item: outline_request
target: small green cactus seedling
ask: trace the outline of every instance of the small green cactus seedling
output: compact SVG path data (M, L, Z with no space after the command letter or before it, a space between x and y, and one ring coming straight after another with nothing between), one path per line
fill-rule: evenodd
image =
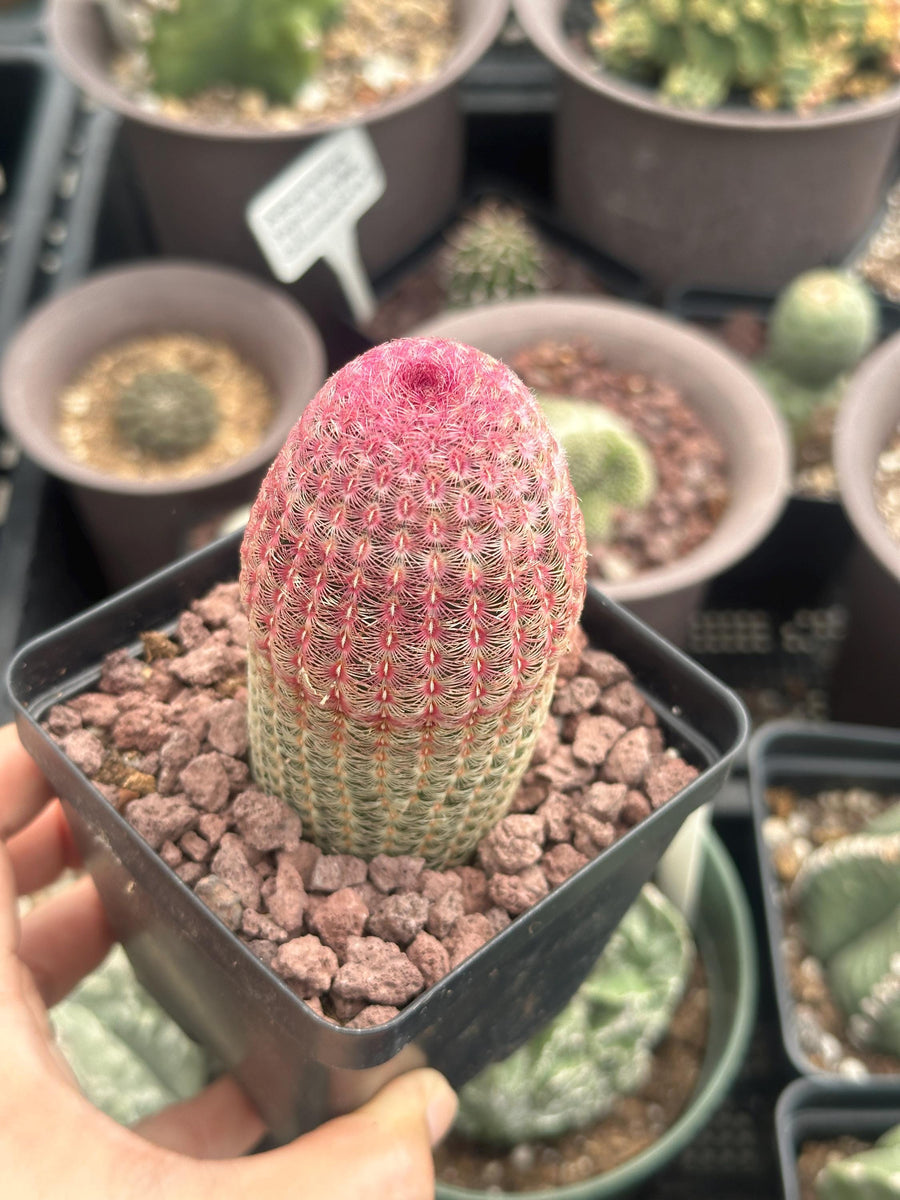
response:
M813 386L802 383L791 377L769 360L756 363L758 376L792 430L795 439L799 440L808 428L815 414L823 409L836 410L844 393L844 380L832 380L822 386Z
M821 388L852 369L874 344L878 330L878 309L874 297L864 282L844 272L823 269L807 272L797 277L779 296L769 321L768 357L770 362L792 380L812 388Z
M324 31L342 12L343 0L105 0L111 29L119 41L127 45L137 42L145 49L155 90L162 94L188 98L217 84L260 89L273 101L289 102L318 67Z
M447 301L449 307L465 307L535 294L542 289L544 277L544 254L538 237L521 211L510 206L487 202L451 235L443 260L443 270Z
M880 1138L873 1148L827 1164L815 1179L816 1200L900 1200L900 1126L896 1126Z
M694 947L688 926L676 908L652 885L647 885L612 936L594 970L561 1014L509 1058L488 1068L461 1089L457 1127L462 1134L480 1142L512 1144L536 1138L553 1137L603 1118L618 1098L642 1086L651 1070L653 1048L666 1031L683 994L694 960Z
M616 508L641 509L649 503L656 491L656 473L650 452L642 440L622 421L601 406L592 402L558 397L540 396L539 401L551 427L566 454L570 475L584 515L586 534L589 541L605 541L612 535Z
M214 394L192 374L179 371L141 373L120 394L115 414L116 423L121 437L125 442L158 459L167 460L178 458L198 450L210 440L219 425L218 408Z

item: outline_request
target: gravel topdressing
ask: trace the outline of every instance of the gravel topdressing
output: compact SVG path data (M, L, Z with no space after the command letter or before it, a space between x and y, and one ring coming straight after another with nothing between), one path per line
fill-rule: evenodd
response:
M510 813L481 841L472 865L431 871L420 858L378 856L370 862L348 855L327 855L304 839L299 815L286 804L254 787L248 763L245 684L247 628L236 583L219 584L180 615L174 633L146 632L140 659L122 649L105 656L98 689L51 708L43 726L77 765L185 884L318 1014L357 1029L383 1023L695 778L699 772L666 746L655 715L638 690L627 667L611 655L589 647L584 634L560 667L553 707Z

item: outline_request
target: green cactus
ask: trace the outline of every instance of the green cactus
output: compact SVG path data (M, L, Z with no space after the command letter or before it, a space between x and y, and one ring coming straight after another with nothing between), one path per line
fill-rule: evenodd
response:
M128 29L134 29L146 51L155 89L161 94L188 98L213 86L220 85L261 89L272 101L289 102L318 67L324 30L340 16L344 0L174 0L136 0L122 13L123 0L106 0L113 31L121 41L128 42Z
M58 1045L84 1093L97 1107L122 1124L130 1124L171 1103L190 1098L203 1087L209 1070L205 1055L139 985L121 947L116 947L98 970L84 980L73 993L52 1010L51 1019Z
M762 108L785 107L806 113L841 99L873 95L892 85L900 67L900 14L891 0L730 0L594 0L598 23L589 33L588 43L607 69L630 78L658 85L662 99L687 108L710 109L748 93L752 102Z
M803 384L792 378L781 369L768 361L762 361L755 364L758 376L790 427L796 439L800 438L817 412L824 408L837 409L845 389L843 380L833 381L819 387Z
M822 269L807 272L797 277L779 296L769 320L768 358L772 364L792 380L811 388L821 388L852 369L874 344L878 331L879 316L876 301L864 281L843 272Z
M594 541L608 540L613 531L616 507L640 509L649 503L656 491L656 473L651 455L645 444L625 423L597 403L562 397L538 396L541 407L567 458L570 476L582 509L588 539Z
M123 440L158 459L171 460L198 450L210 440L219 425L218 408L214 394L192 374L178 371L141 373L120 393L115 413L117 427Z
M457 1128L466 1136L482 1142L512 1144L540 1137L552 1137L598 1120L610 1110L617 1099L641 1087L650 1073L653 1048L665 1032L682 997L693 963L695 950L687 924L676 908L652 885L647 885L613 934L594 970L561 1014L509 1058L488 1068L461 1089Z
M488 201L449 237L443 261L443 270L448 306L465 307L535 294L541 290L544 279L544 254L538 237L520 209Z
M900 1126L895 1126L879 1139L873 1148L827 1164L815 1179L816 1200L898 1200L900 1196Z
M828 844L810 854L797 876L791 892L807 947L825 966L831 996L848 1018L850 1036L861 1046L900 1056L900 887L900 804L892 806L863 832Z

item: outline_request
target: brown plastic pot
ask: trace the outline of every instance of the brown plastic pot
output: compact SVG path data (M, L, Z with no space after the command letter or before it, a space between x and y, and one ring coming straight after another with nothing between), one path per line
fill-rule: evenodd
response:
M834 439L834 457L842 503L861 542L850 568L847 596L850 623L832 681L832 707L835 719L895 726L900 725L900 640L897 635L900 612L900 544L893 539L876 507L874 479L878 458L900 422L900 334L896 334L869 356L852 378L837 418Z
M325 376L325 353L316 329L303 310L276 290L232 271L185 263L128 266L98 275L40 307L11 341L0 372L0 395L6 428L46 471L67 481L110 585L119 588L174 560L183 552L189 530L251 500L266 469ZM63 389L93 357L108 347L133 338L165 332L189 332L226 341L265 376L276 400L276 413L266 436L252 452L207 474L176 481L122 480L70 459L56 438L57 401Z
M742 558L761 541L777 519L790 491L792 450L789 435L780 414L749 368L717 342L672 318L626 302L557 297L519 301L447 313L412 332L464 341L506 360L519 349L545 338L586 338L600 348L610 365L655 376L680 389L725 447L729 460L731 503L709 539L673 564L644 572L630 581L601 585L605 593L630 609L676 644L685 642L690 618L699 609L708 581Z
M354 124L364 124L372 137L388 177L386 194L360 221L361 251L369 273L377 272L414 247L445 220L460 196L464 162L464 127L455 84L493 42L507 13L509 0L458 0L460 33L455 50L435 78L367 111L363 119L310 121L297 131L226 130L205 121L187 124L141 106L116 85L108 70L112 44L96 0L51 0L47 32L60 67L94 99L125 117L125 132L161 251L167 254L214 260L268 276L269 270L244 221L247 203L268 181L321 135Z
M759 111L734 105L703 113L663 105L653 90L606 73L568 38L561 23L568 0L514 0L516 13L530 39L562 71L555 137L555 186L562 215L578 234L660 286L703 284L774 292L802 270L844 258L867 231L881 204L900 129L900 85L874 100L845 103L812 115Z

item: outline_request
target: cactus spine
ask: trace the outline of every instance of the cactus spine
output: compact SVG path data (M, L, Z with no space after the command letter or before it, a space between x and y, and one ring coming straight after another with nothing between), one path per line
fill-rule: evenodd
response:
M405 339L377 347L336 373L309 405L268 474L252 511L242 549L241 588L250 621L248 705L253 769L259 783L299 808L307 834L324 847L370 857L380 852L422 854L432 865L460 861L507 810L552 697L558 661L568 646L583 603L586 559L584 528L563 456L530 392L509 369L480 351L438 339Z
M535 294L542 289L544 275L544 257L540 242L523 213L513 207L487 202L450 236L443 263L447 302L450 307L465 307Z
M181 457L199 449L211 439L219 425L219 414L215 396L199 379L186 371L140 373L120 394L115 413L116 424L123 440L155 458L169 460Z

